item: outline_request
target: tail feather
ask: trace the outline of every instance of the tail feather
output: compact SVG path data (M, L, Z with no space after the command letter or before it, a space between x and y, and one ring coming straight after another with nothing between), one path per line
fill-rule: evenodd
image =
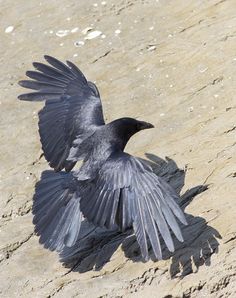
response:
M73 246L78 238L82 219L82 215L80 211L80 196L77 189L77 184L75 179L71 173L60 172L56 173L53 171L44 171L42 174L41 179L36 185L33 206L33 212L34 216L33 221L35 225L35 233L40 236L40 243L50 250L54 250L61 251L64 246Z

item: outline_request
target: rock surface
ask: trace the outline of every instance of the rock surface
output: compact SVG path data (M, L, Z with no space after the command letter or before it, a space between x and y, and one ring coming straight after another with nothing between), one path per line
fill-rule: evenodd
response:
M236 6L234 0L164 0L74 1L9 1L1 2L1 36L0 59L1 63L0 92L1 157L0 170L0 297L133 297L236 297L236 208L235 204L236 190L235 186L236 168L236 101L235 97L236 75ZM17 84L18 80L23 79L25 71L32 68L31 61L42 61L43 54L53 55L62 60L71 60L78 65L90 80L95 80L101 94L107 121L123 116L136 117L153 123L156 128L148 132L137 134L128 145L127 151L148 160L158 174L166 178L181 194L181 204L185 210L189 224L184 230L185 243L176 243L176 252L171 254L165 251L164 261L142 263L136 247L129 254L120 235L93 236L96 241L85 244L85 251L74 264L65 266L59 262L57 254L48 251L41 246L33 232L31 209L35 183L40 177L40 173L49 167L42 156L37 129L37 112L42 107L41 103L34 104L17 101L16 97L23 91Z

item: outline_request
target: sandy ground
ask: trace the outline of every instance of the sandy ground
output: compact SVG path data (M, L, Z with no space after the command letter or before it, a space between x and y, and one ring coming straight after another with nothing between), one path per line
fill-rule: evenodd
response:
M236 0L171 0L77 1L10 1L1 1L0 20L1 43L0 48L1 73L0 80L0 133L1 139L0 188L0 297L7 297L177 297L236 297L236 210L235 206L236 192L235 186L236 168L236 101L235 97L236 75ZM42 156L37 129L37 112L42 107L41 103L34 104L17 101L17 95L23 92L17 84L18 80L23 79L25 71L32 68L31 61L42 61L44 54L53 55L62 60L70 60L76 63L91 81L95 81L100 91L107 121L124 116L136 117L153 123L156 128L144 133L137 134L128 145L127 151L150 162L158 174L166 178L182 195L181 203L187 215L189 226L184 229L185 244L176 243L176 252L171 254L166 251L164 261L142 263L136 249L129 254L121 244L122 239L104 235L105 244L87 244L85 254L73 265L65 267L58 260L58 256L42 247L33 232L31 209L35 183L44 169L49 167ZM94 30L98 36L90 39Z

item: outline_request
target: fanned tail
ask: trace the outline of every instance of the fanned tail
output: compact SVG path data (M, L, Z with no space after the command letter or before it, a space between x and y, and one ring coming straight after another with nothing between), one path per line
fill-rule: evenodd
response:
M35 233L40 236L40 242L47 249L60 251L65 245L70 247L74 245L78 237L80 229L82 217L80 210L80 197L77 188L76 181L71 173L67 173L63 172L57 173L53 171L44 171L42 174L41 179L36 185L33 206L33 213L34 215L33 222L35 226Z

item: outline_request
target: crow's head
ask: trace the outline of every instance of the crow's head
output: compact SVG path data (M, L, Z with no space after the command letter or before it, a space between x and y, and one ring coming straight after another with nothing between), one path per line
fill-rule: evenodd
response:
M129 140L131 136L140 131L146 129L153 128L155 127L151 124L144 121L140 121L132 118L121 118L111 122L110 124L112 127L113 132L115 132L116 136L118 136L123 139L125 143Z
M114 121L120 128L121 129L123 129L127 131L134 132L131 134L134 134L140 131L145 129L154 128L154 126L150 123L144 121L140 121L133 118L128 118L128 117L126 118L121 118Z

